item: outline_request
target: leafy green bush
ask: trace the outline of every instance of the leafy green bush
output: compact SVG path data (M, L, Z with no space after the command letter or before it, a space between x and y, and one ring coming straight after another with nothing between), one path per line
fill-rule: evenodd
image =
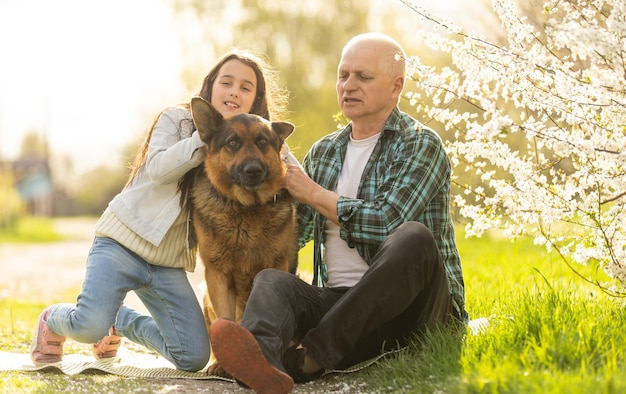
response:
M13 229L16 225L19 218L25 214L25 204L21 199L13 183L13 177L10 171L0 168L0 205L3 207L0 210L0 231L5 231Z

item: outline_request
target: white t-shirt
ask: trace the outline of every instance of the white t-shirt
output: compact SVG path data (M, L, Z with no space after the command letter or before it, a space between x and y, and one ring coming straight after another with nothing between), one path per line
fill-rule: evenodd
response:
M340 238L339 226L327 219L325 228L326 238L325 248L329 287L353 286L357 283L368 268L368 264L361 258L356 248L350 248L346 242ZM356 198L364 168L380 136L380 133L362 140L354 140L350 137L342 169L338 181L336 191L339 195L350 198Z

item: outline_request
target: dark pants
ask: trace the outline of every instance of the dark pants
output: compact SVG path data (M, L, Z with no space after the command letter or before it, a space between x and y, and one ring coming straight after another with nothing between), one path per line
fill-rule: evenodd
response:
M292 341L301 343L313 359L327 369L344 368L375 356L383 351L406 345L413 334L422 332L437 325L451 323L452 303L447 278L440 253L432 234L424 225L416 222L407 222L392 232L381 245L369 268L359 282L352 288L320 288L306 283L294 275L271 269L264 270L256 276L251 294L241 324L255 336L265 356L272 365L284 371L282 357Z

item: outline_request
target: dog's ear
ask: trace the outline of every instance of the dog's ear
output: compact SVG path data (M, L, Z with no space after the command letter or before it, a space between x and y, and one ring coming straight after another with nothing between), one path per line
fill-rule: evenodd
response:
M286 122L272 122L271 124L272 128L279 136L283 141L292 133L295 128L295 127L292 123Z
M201 139L206 143L208 143L212 137L213 133L217 130L224 119L220 112L215 109L212 105L201 97L196 96L191 99L191 110L194 123L199 133Z

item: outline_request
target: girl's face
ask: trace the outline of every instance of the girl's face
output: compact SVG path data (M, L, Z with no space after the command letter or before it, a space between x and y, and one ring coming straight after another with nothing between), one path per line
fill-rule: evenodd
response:
M256 75L251 67L235 59L231 59L222 65L212 87L211 100L211 104L225 117L231 117L238 114L250 112L252 108L256 95L257 89L257 82Z

